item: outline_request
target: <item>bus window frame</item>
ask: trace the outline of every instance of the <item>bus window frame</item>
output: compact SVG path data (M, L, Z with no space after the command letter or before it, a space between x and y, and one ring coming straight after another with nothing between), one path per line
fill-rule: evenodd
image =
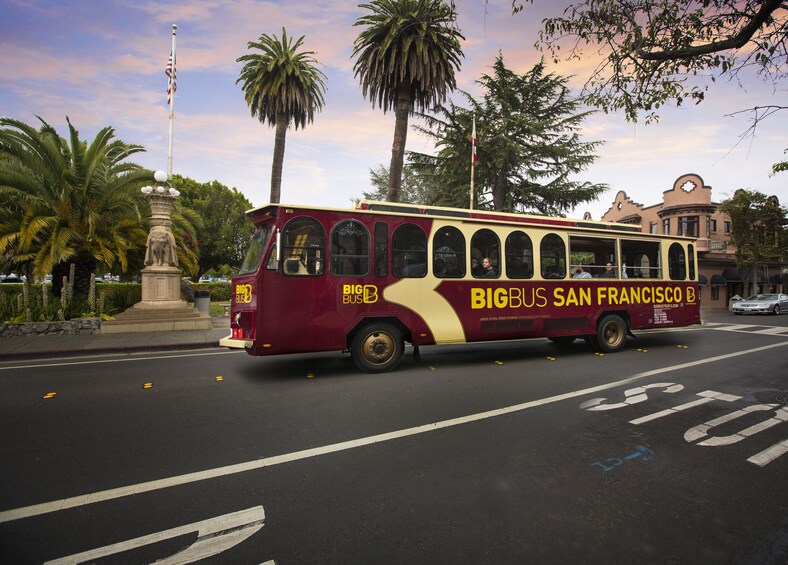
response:
M528 280L534 278L534 249L533 238L525 230L519 229L512 229L506 236L504 243L504 259L506 268L505 271L506 278L513 280ZM529 251L526 253L518 253L510 252L511 246L513 247L512 238L519 234L528 239L528 247L518 248L518 251ZM513 264L515 257L524 261L523 265L524 269L522 275L518 275L515 269L519 268ZM530 264L526 259L530 258Z
M433 273L435 277L445 279L455 279L464 278L467 272L466 258L467 240L464 233L460 229L455 226L449 225L441 225L434 230L432 238L432 257ZM438 259L443 260L445 266L447 257L453 257L453 262L459 270L451 275L448 269L442 274L438 273L437 266ZM451 235L446 242L443 241L439 242L435 241L443 235L443 230L450 230ZM448 245L451 239L458 236L459 249L455 248ZM449 250L440 251L445 248ZM438 247L438 243L443 244Z
M539 242L539 272L542 279L549 280L565 280L567 277L567 265L568 261L567 254L567 241L560 234L552 231L542 233ZM560 241L563 249L563 255L562 257L557 254L551 257L558 259L558 264L556 268L555 276L550 276L551 273L546 273L544 259L546 255L543 246L546 239L555 237ZM568 236L569 232L565 230L563 233Z
M284 275L295 277L317 277L322 276L325 271L326 243L326 231L324 226L319 220L307 215L300 215L289 219L284 225L281 230L282 264L282 271ZM309 221L313 226L317 226L322 233L315 236L322 239L322 246L319 247L307 245L309 238L299 246L295 245L287 245L286 241L288 236L288 229L293 223L302 221ZM316 264L320 264L319 269L315 269L315 273L310 273L308 267L310 260L310 251L318 251L317 256L315 258ZM306 262L301 258L296 259L286 255L296 249L302 249L301 254L306 256ZM293 261L298 260L300 265L295 272L288 269L288 261Z
M416 223L407 221L398 225L392 230L390 251L392 267L391 273L394 277L401 278L422 278L427 276L427 266L429 259L427 234L423 228ZM395 241L398 242L398 237L400 232L412 228L416 228L420 233L419 238L423 238L423 249L413 249L413 246L420 244L417 242L410 243L410 248L399 248L395 245ZM423 262L409 262L400 269L397 265L400 259L405 262L410 254L414 255L418 255L423 258ZM423 264L423 268L419 267Z
M330 231L328 247L329 251L328 261L330 266L329 270L332 276L337 277L364 277L370 275L370 230L364 223L357 219L353 218L344 218L335 222ZM360 253L344 254L334 252L334 236L343 224L348 224L351 223L361 227L364 233L358 236L363 238ZM335 259L341 259L344 266L344 261L348 261L352 267L354 260L363 262L367 269L361 269L360 266L358 270L363 272L343 273L339 273L335 271ZM366 253L362 252L366 243Z

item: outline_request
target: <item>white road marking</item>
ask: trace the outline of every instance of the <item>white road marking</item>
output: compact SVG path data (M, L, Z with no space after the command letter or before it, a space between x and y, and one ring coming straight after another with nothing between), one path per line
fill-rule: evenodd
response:
M782 327L769 327L764 329L760 330L753 331L752 333L756 334L767 335L788 335L788 328Z
M169 359L174 358L204 356L233 354L240 351L227 350L219 351L195 353L194 352L168 355L164 353L160 355L144 357L128 357L112 359L89 360L65 362L52 362L30 365L21 365L0 367L0 371L6 370L38 368L85 365L114 363L136 361ZM130 355L127 353L118 355ZM203 351L201 350L191 350L194 351Z
M788 408L775 404L761 404L747 407L711 420L687 430L684 437L687 442L695 442L709 436L709 430L753 412L766 411L774 412L775 416L731 435L711 437L696 444L704 446L719 446L732 444L740 441L771 427L788 421Z
M157 564L168 565L191 563L223 552L247 539L263 527L266 513L261 505L252 508L159 532L47 562L46 565L68 565L84 563L195 532L198 534L196 541L183 550L162 560L156 561Z
M642 372L622 380L515 405L409 428L285 454L255 460L107 490L0 512L0 523L7 522L124 497L236 474L290 462L306 459L417 435L506 415L623 386L648 377L663 376L667 373L787 346L788 341L764 346Z
M761 467L763 467L772 461L778 458L782 455L788 452L788 440L784 440L753 456L747 459L747 461L755 464Z
M774 335L788 337L788 328L779 326L770 326L764 327L764 325L758 324L708 324L710 325L703 325L709 329L720 331L737 332L761 335ZM761 329L754 329L756 328L763 328Z
M713 391L704 391L696 394L702 399L692 401L635 419L628 421L634 425L639 425L645 423L701 405L717 400L728 402L733 402L742 398L734 395L725 394Z

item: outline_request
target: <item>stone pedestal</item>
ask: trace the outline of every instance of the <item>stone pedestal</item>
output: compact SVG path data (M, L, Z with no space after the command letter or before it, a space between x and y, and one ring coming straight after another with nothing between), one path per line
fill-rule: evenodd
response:
M149 195L152 212L151 219L151 229L148 239L145 258L146 267L141 271L142 279L142 292L141 301L117 316L115 320L102 322L101 333L120 333L187 330L205 330L211 328L210 314L199 311L181 298L181 272L177 265L177 256L175 252L175 241L171 231L171 210L175 197L167 194L160 194Z
M141 302L135 305L143 308L181 307L187 304L181 298L180 286L181 282L181 274L179 268L170 266L153 267L149 266L141 271L142 281L142 291Z

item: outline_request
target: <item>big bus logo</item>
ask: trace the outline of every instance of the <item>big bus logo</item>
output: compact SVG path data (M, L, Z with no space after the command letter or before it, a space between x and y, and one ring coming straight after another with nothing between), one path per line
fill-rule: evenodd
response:
M342 304L371 304L377 302L378 298L378 290L376 286L372 285L359 285L345 284L342 288Z
M236 285L235 294L235 302L238 304L249 304L252 300L252 284L240 284Z

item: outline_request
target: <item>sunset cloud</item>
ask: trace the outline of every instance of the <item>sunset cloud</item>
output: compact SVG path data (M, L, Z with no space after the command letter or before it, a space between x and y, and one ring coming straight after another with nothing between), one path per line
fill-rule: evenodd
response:
M343 207L369 187L369 170L390 161L394 116L374 108L363 96L353 72L352 45L361 29L352 25L364 12L355 0L234 1L210 0L69 2L63 3L35 0L0 0L0 113L34 124L38 114L64 133L66 115L86 139L108 124L116 128L118 138L147 147L137 161L149 168L164 168L167 156L168 114L164 68L170 50L172 23L178 24L177 57L178 89L175 100L173 171L203 181L215 180L239 189L257 206L268 199L274 130L251 116L236 79L242 66L235 61L261 33L305 36L304 49L313 51L327 77L326 106L304 130L288 130L282 191L282 201ZM664 109L658 125L628 124L620 114L596 113L585 121L581 134L585 140L604 140L597 162L582 175L582 180L608 183L612 188L600 201L576 211L590 210L596 218L608 208L618 189L644 204L656 203L679 175L696 171L714 190L715 198L745 185L788 201L785 180L767 175L771 164L784 158L786 118L780 115L758 129L755 138L739 144L739 136L748 126L747 116L725 117L727 113L773 100L769 85L747 79L744 90L735 84L715 84L702 105ZM544 16L560 14L564 6L540 1L513 16L509 0L457 0L458 25L466 39L462 44L465 55L456 86L479 97L478 79L490 70L499 51L508 67L525 74L544 54L533 47ZM547 56L547 71L571 77L568 84L577 95L600 59L590 51L580 60L554 62ZM429 151L432 143L412 129L408 133L408 150ZM459 105L467 105L458 91L452 97Z

